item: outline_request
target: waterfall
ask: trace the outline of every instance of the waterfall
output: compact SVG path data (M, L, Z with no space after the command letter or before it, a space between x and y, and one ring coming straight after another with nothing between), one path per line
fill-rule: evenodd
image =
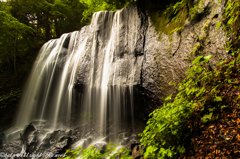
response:
M102 11L104 12L98 12L93 15L91 24L84 27L79 31L64 34L58 39L54 39L49 41L43 45L35 62L26 87L20 103L20 109L16 123L16 127L22 128L31 122L35 123L37 128L45 128L53 130L70 128L73 124L73 120L78 124L84 124L83 129L88 128L98 133L100 138L112 133L113 132L119 132L125 123L130 124L134 129L134 85L139 84L141 71L140 70L143 60L143 56L138 55L139 49L139 39L142 39L142 34L139 28L141 21L136 6L133 6L129 9L123 9L116 12Z

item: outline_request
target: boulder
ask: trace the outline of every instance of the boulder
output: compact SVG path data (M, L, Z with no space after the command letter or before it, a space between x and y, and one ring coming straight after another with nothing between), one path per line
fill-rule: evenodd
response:
M4 133L2 133L4 132L0 133L0 149L6 142L6 137Z
M20 138L23 144L26 144L28 142L28 138L30 134L34 132L36 129L32 123L30 123L30 124L26 126L22 132L20 134Z
M67 131L58 130L47 134L45 138L44 138L42 142L39 146L34 152L34 154L41 154L47 158L52 158L54 155L61 154L65 153L66 149L70 148L71 143L71 139Z
M2 152L7 153L5 154L9 154L13 153L16 154L21 153L22 149L22 141L18 138L19 139L15 139L9 142L5 145L3 147L1 151Z

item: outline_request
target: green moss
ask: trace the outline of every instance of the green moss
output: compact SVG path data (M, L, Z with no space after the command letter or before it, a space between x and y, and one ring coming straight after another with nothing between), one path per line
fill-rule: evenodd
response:
M179 34L181 34L184 24L188 18L191 23L195 23L200 21L204 17L209 14L210 14L210 10L212 3L210 3L206 6L204 6L204 0L200 0L195 5L193 0L170 0L167 2L162 3L164 4L156 4L156 6L147 5L147 9L151 19L153 25L159 33L159 38L161 39L162 32L163 33L167 35L171 35L173 32L177 32ZM154 0L149 0L152 1ZM156 3L151 3L154 4Z
M187 19L188 11L186 7L182 7L186 4L183 3L181 7L184 9L180 10L176 13L174 13L174 10L166 10L168 9L162 10L155 10L149 11L149 12L151 19L152 22L158 32L160 33L159 38L161 39L162 32L168 35L171 35L174 31L181 31L183 26L184 26L186 19ZM171 4L170 5L171 7Z
M168 38L170 43L168 51L171 53L172 51L173 42L173 38L171 34L168 36Z

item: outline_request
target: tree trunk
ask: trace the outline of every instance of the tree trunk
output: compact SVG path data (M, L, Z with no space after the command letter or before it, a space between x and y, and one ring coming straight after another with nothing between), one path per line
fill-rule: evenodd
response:
M49 17L48 13L46 13L45 18L45 33L46 41L50 40L51 39L50 30L51 32L50 27Z
M16 32L16 35L14 45L14 74L17 74L16 59L17 49L18 33L18 32Z
M38 32L39 28L39 19L38 21L39 17L37 14L37 22L36 26L37 24L36 35L36 42L38 45L38 40L39 36L38 38L39 34Z
M56 18L54 22L55 22L55 30L57 38L59 38L61 35L60 29L58 21L58 18Z

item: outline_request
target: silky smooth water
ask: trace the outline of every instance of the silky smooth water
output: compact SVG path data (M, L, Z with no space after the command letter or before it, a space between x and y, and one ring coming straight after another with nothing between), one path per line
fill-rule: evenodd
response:
M115 12L98 12L94 14L90 25L83 27L80 31L64 34L58 39L50 40L42 47L36 60L20 103L20 109L16 123L16 127L22 128L34 120L40 121L35 125L39 128L46 128L54 130L70 128L72 120L82 123L87 123L87 127L93 127L98 130L99 138L105 137L110 126L116 132L120 131L121 125L125 122L131 123L134 129L134 96L133 85L137 83L136 79L140 79L140 73L138 68L142 66L138 61L143 59L143 57L136 57L134 48L138 41L137 34L138 29L136 24L139 18L136 11L131 20L126 17L126 13L123 14L123 10ZM130 113L130 121L127 119Z

